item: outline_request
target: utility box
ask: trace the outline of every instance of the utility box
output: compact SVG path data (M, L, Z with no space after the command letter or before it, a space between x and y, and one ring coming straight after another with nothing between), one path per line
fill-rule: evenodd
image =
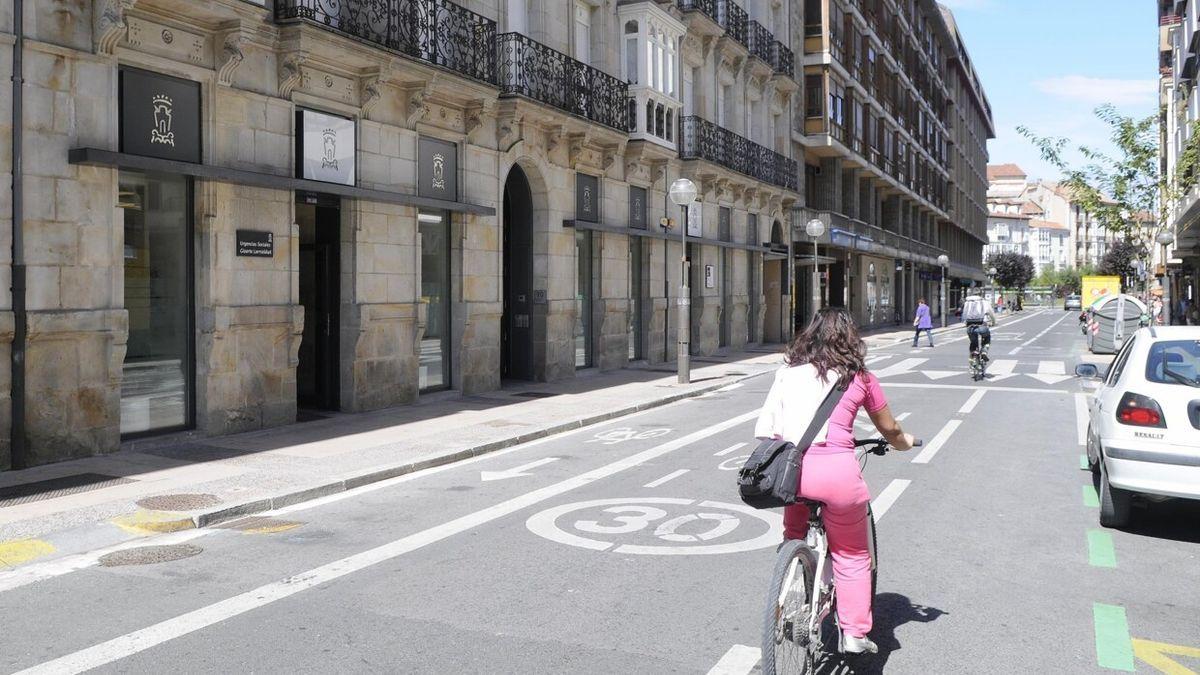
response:
M1103 297L1093 305L1090 312L1091 322L1088 333L1088 347L1093 354L1115 354L1121 347L1143 324L1143 318L1147 313L1146 305L1135 297L1127 294L1116 294Z

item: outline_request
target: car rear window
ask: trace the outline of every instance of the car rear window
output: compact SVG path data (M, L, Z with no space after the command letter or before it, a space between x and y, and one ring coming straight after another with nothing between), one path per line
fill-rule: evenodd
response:
M1152 344L1147 357L1145 376L1148 381L1157 383L1185 385L1177 379L1167 374L1168 371L1196 383L1200 377L1200 341L1192 340L1176 340L1174 341L1160 341Z

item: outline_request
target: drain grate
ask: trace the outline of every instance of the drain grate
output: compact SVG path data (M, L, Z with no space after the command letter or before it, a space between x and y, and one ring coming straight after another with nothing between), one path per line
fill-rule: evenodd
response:
M139 547L113 552L100 557L98 561L101 566L108 567L154 564L174 561L194 556L204 551L200 547L189 544L179 544L175 545L166 545Z
M725 372L725 376L746 376L747 374L748 373L736 371Z
M46 480L0 488L0 508L13 506L56 498L73 494L95 490L113 486L135 482L133 479L94 473L82 473Z
M219 524L214 528L221 529L235 530L250 534L272 534L287 531L301 526L302 522L286 520L267 516L252 516Z
M554 397L559 395L559 394L547 392L516 392L511 395L515 397L533 398L537 399Z
M145 509L161 511L189 511L214 506L220 503L220 499L210 494L186 494L159 495L145 498L136 502L138 506Z

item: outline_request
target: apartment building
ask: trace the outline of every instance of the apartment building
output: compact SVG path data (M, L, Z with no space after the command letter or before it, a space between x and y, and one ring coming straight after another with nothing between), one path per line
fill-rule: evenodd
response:
M1070 228L1054 218L1043 204L1046 200L1041 181L1029 181L1024 171L1014 164L987 165L986 172L989 182L987 197L988 214L987 229L989 242L985 249L985 258L1001 253L1017 253L1031 256L1036 270L1050 270L1060 271L1074 266L1074 253Z
M1195 171L1181 170L1180 161L1185 149L1199 142L1195 137L1200 116L1200 95L1195 91L1200 52L1197 34L1200 29L1200 4L1195 0L1158 0L1160 71L1160 108L1162 112L1160 144L1160 169L1172 183L1163 206L1166 213L1165 232L1170 244L1154 246L1153 267L1159 282L1167 286L1174 320L1179 321L1178 302L1183 299L1193 308L1200 299L1200 187L1197 183Z
M863 326L888 325L911 315L918 297L936 299L943 272L937 261L942 254L951 260L944 273L950 289L949 304L956 304L964 288L987 281L982 268L982 250L987 241L986 181L987 139L994 137L991 109L950 11L929 0L806 0L803 5L803 95L795 136L802 148L807 208L804 219L819 218L829 225L818 242L816 263L822 267L820 296L827 302L849 306ZM799 274L798 298L811 305L811 275ZM812 251L812 241L797 232L799 250Z
M788 240L803 195L793 142L801 79L791 45L800 1L656 0L273 0L18 0L25 17L18 32L11 3L0 14L0 174L15 179L21 199L3 191L0 227L17 248L4 247L0 276L11 275L16 294L1 294L0 467L25 466L115 450L125 438L184 431L213 436L294 422L299 414L380 409L445 389L467 394L500 388L505 379L544 381L575 377L578 370L675 359L675 307L685 271L690 274L692 350L701 355L790 336ZM701 195L683 220L665 191L681 175L698 183ZM938 221L907 206L906 236L935 241ZM22 53L24 88L12 90L14 48Z

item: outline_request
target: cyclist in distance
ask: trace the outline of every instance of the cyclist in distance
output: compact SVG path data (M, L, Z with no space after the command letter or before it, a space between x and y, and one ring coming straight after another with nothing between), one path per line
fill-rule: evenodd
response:
M777 438L799 444L828 387L834 380L847 389L826 424L804 455L798 492L802 498L824 503L824 519L830 547L837 597L838 622L842 630L843 651L850 653L877 652L877 647L867 636L872 627L872 590L868 522L869 493L854 450L854 420L860 408L865 408L879 432L897 450L909 450L915 442L913 436L904 432L892 414L877 378L865 369L866 349L851 315L842 308L824 308L787 348L784 367L780 368L759 417L754 435L760 438ZM784 509L784 539L803 539L808 531L809 507L801 501Z
M990 345L991 336L988 326L995 326L996 319L989 302L978 295L973 294L966 297L963 302L962 318L966 326L969 339L969 353L972 358L978 353L985 362L987 359L987 349ZM981 341L983 350L980 354Z

